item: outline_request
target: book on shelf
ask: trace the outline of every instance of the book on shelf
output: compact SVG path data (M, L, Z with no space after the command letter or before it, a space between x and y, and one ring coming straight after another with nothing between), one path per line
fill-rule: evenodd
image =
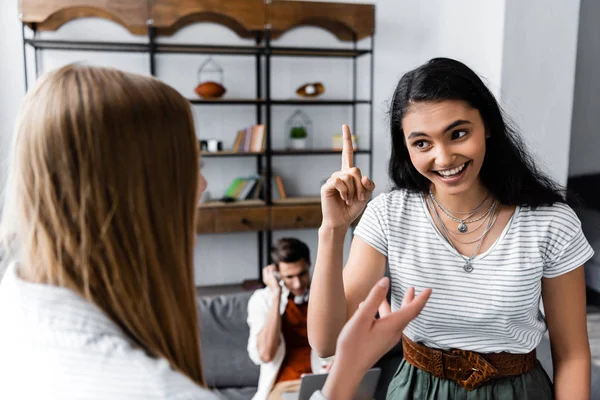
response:
M265 180L264 176L253 175L245 178L239 177L234 179L225 192L222 201L229 202L235 201L264 199L264 188ZM278 175L271 176L272 198L274 200L284 200L288 198L287 194L285 190L282 178Z
M252 176L244 178L239 177L234 179L225 192L222 200L227 202L244 200L257 199L260 191L260 182L262 181L262 177L256 176Z
M251 152L263 152L264 150L266 135L265 124L257 124L238 131L232 150L234 152L240 153Z
M275 185L274 188L276 188L280 199L286 199L287 197L283 184L283 182L280 176L279 175L275 175L277 176L274 176L275 181Z
M235 200L241 192L247 182L244 178L235 178L226 190L225 193L223 197L226 198L233 199Z

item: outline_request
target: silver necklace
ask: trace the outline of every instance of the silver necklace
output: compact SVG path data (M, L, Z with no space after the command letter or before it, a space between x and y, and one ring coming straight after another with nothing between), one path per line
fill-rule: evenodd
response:
M491 229L495 223L498 217L498 213L494 213L490 218L486 227L485 232L482 236L473 253L470 257L466 257L457 250L452 241L448 233L446 232L447 228L441 219L440 215L435 211L434 211L440 223L441 231L442 235L449 243L455 251L465 262L463 270L468 273L472 272L474 268L472 265L472 260L476 257L479 250L487 234Z
M492 210L493 202L485 213L478 217L473 219L458 219L451 215L446 212L440 202L436 202L441 211L451 219L460 224L457 227L458 234L466 234L470 232L468 228L467 224L473 223L482 220L484 220L475 230L477 230L485 222L485 218L489 215Z
M467 213L466 212L467 216L463 218L456 217L454 214L466 214L464 213L454 213L441 204L436 197L435 197L430 188L429 192L430 196L438 207L442 210L442 212L446 215L451 219L458 223L457 230L461 233L467 233L469 229L468 228L467 224L479 221L487 216L491 209L493 204L490 207L485 213L478 217L473 219L469 219L487 200L489 197L489 195L485 198L481 204L474 209Z
M447 211L454 215L472 215L476 213L485 203L488 200L491 195L489 193L484 199L478 206L471 210L466 212L461 212ZM432 193L432 189L429 189L429 193L434 199L435 197Z
M444 231L453 238L459 243L464 244L472 244L477 242L483 238L487 233L489 229L486 225L486 228L481 235L475 239L471 240L465 241L458 239L458 235L450 231L450 230L445 224L441 217L434 207L435 216L439 223L444 225ZM492 218L495 212L496 202L494 204L492 211L489 215L489 218ZM480 225L480 226L485 223L489 223L489 219L484 219Z
M461 240L461 237L466 235L469 233L473 233L477 231L481 226L485 225L494 214L497 207L497 203L495 203L490 211L487 215L475 229L470 229L469 232L464 234L453 232L448 227L444 222L444 224L449 235L455 240L460 243L465 244L471 244L477 242L481 236L476 239L472 240L465 241ZM485 235L485 228L483 233Z
M467 235L475 232L482 228L482 226L486 224L487 222L487 218L482 219L475 228L469 228L468 232L463 233L458 231L456 232L451 232L453 237L458 238L458 237Z

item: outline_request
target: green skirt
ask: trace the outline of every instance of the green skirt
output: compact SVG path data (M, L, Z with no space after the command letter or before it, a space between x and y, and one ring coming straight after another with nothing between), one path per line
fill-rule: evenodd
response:
M418 400L456 399L465 400L478 400L482 399L507 400L513 399L524 400L540 400L553 399L553 386L547 374L539 363L533 370L518 376L490 380L485 384L472 391L468 391L453 381L436 377L409 364L406 360L402 360L398 369L388 388L387 400L403 400L407 399Z

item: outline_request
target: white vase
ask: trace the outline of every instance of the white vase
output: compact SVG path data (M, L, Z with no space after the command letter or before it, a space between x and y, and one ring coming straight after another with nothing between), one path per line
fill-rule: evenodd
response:
M306 149L306 139L304 138L300 139L291 139L291 148L297 150Z

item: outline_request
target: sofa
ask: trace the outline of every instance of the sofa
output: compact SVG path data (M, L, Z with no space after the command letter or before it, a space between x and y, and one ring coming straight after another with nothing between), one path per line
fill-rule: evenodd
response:
M246 321L247 315L247 304L252 292L243 292L220 296L198 296L197 300L201 325L200 329L202 356L205 377L207 384L220 398L234 400L251 399L257 388L259 368L249 359L246 348L249 331ZM401 346L396 346L376 364L382 371L375 397L377 400L385 398L387 387L393 376L402 358ZM538 358L547 372L552 378L552 364L548 339L546 335L538 348ZM594 366L592 370L592 399L600 399L600 366Z
M586 279L588 303L598 306L600 305L600 192L597 187L600 187L600 174L589 174L591 175L574 176L569 178L567 185L571 202L582 224L582 229L586 237L595 251L594 257L585 264L585 275Z

